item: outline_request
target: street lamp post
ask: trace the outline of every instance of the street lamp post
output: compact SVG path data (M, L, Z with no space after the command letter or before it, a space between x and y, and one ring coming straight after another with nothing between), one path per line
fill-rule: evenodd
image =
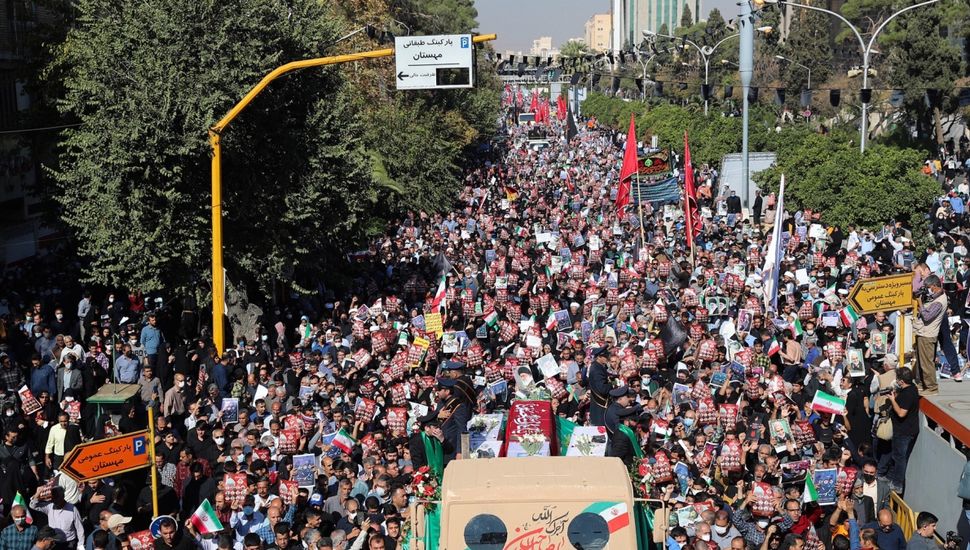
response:
M727 36L712 46L701 46L691 40L685 38L681 38L671 35L658 33L648 30L643 30L644 37L656 36L668 38L676 40L681 39L687 44L695 48L699 54L704 63L704 82L705 90L709 89L709 62L711 54L722 44L728 40L740 36L740 34L735 34ZM704 96L704 115L708 116L709 101L706 94Z
M212 295L213 341L218 353L224 353L224 327L223 318L225 303L225 282L223 274L222 199L221 158L221 138L230 123L272 82L285 74L308 68L389 57L395 54L394 48L376 50L290 62L274 69L263 77L257 84L217 122L208 129L209 141L212 150L211 169L211 187L212 197L211 214L212 246ZM478 43L496 40L496 34L473 36L473 42ZM343 40L361 31L357 30L339 40Z
M792 2L785 0L760 0L765 3L774 4L782 4L822 12L837 17L852 30L859 42L863 57L862 76L862 90L861 94L862 104L862 119L860 127L860 152L864 154L867 140L868 122L868 99L866 95L871 93L868 88L869 65L876 39L881 31L885 28L890 21L901 14L914 9L936 3L941 0L927 0L902 9L890 15L875 29L867 44L863 38L861 33L855 26L839 13L824 8Z
M811 69L807 66L798 62L785 57L781 55L775 55L776 59L783 60L805 69L807 72L807 88L811 91Z

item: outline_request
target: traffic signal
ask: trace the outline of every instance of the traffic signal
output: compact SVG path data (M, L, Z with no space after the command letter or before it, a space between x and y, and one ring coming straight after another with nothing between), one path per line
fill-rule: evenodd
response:
M723 91L723 97L725 100L729 99L733 97L733 86L731 85L725 85Z
M711 97L712 93L712 86L708 84L702 84L701 89L701 95L704 101L708 101Z
M829 95L830 105L833 107L838 107L840 103L840 89L831 89Z
M862 103L870 103L872 98L872 88L862 88L860 91L860 99Z

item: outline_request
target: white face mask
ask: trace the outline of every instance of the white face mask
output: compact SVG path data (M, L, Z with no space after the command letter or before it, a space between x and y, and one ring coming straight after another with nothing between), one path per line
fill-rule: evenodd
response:
M24 525L26 521L26 517L17 517L19 518L14 518L14 521L16 525L20 526Z
M9 410L5 413L7 417L11 417L15 415L15 411L11 410Z
M218 445L222 445L225 441L225 438L223 437L217 437L212 440Z
M184 381L180 381L176 383L178 388L182 388L185 384L185 382Z
M348 513L348 519L352 521L355 520L356 516L357 516L357 512L350 512L352 513Z
M59 314L61 313L55 315L55 316L58 320L62 320L63 318L63 314Z
M699 538L703 541L710 541L711 537L712 536L708 533L709 534L700 535Z
M108 299L109 303L113 303L115 299L114 297L109 297Z
M723 536L727 534L730 529L730 525L722 527L717 525L713 525L713 529L718 535Z
M766 520L759 520L757 523L758 527L762 529L766 529L770 523Z

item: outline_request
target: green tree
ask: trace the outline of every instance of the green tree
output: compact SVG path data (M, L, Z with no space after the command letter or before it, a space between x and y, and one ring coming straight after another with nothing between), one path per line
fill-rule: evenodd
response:
M689 4L685 2L685 3L680 22L680 27L688 28L694 25L694 19Z
M901 15L892 24L894 29L885 35L881 42L890 47L889 79L894 87L905 91L904 108L911 121L915 122L922 136L927 137L932 134L937 145L943 145L942 114L945 100L953 90L953 84L960 70L960 53L940 33L940 29L945 29L943 8L933 5ZM923 97L927 90L938 90L941 101L928 106Z
M836 133L834 137L815 134L790 143L778 153L778 161L775 167L755 175L755 180L764 188L775 188L782 173L786 178L786 202L793 209L810 208L821 212L825 222L842 226L853 224L873 228L891 219L910 222L919 230L925 228L921 218L938 191L938 184L919 170L923 157L920 151L875 144L860 158L857 146L848 137L842 138Z
M808 74L806 70L795 63L799 63L810 68L814 83L819 84L825 82L831 74L832 59L833 55L829 32L830 16L820 12L802 9L793 11L795 16L788 37L782 48L782 55L794 62L783 62L782 73L782 81L790 91L796 94L808 85Z
M267 72L284 61L321 56L338 35L324 6L315 0L77 0L77 19L52 66L51 74L63 74L66 92L60 112L84 124L64 131L59 164L52 168L62 219L76 235L81 255L89 260L83 277L88 281L150 290L188 287L207 278L210 253L210 158L206 130ZM298 72L273 83L230 127L223 140L225 256L227 270L233 279L259 284L266 292L275 279L292 280L297 288L326 267L326 258L358 230L372 185L358 137L359 131L337 70L315 69Z
M560 55L564 57L581 57L591 53L590 47L585 42L577 40L571 40L560 46Z
M433 34L466 33L477 27L477 11L474 6L474 0L390 0L390 7L396 18L406 22L416 33Z

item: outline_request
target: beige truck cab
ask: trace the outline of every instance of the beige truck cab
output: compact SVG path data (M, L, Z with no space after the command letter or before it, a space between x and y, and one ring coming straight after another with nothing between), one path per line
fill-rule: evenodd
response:
M440 539L438 550L503 550L536 549L633 550L637 549L633 490L626 467L618 458L594 457L529 457L462 460L451 461L444 473L441 489L440 516ZM417 502L411 506L412 529L411 550L428 550L421 541L426 527L423 503Z

